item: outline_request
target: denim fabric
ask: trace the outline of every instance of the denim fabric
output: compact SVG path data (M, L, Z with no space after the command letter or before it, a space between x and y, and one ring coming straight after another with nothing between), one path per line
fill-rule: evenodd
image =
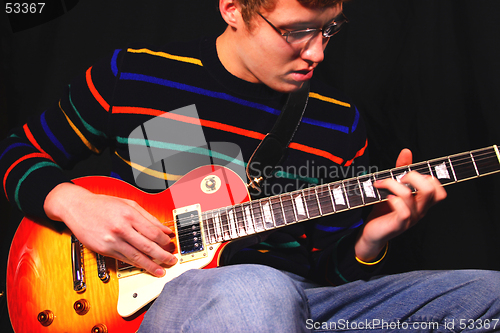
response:
M358 281L335 287L321 287L293 274L258 265L236 265L213 269L188 271L167 284L159 297L147 312L139 332L312 332L406 332L491 332L500 331L500 272L471 270L457 271L420 271L374 278L369 281Z

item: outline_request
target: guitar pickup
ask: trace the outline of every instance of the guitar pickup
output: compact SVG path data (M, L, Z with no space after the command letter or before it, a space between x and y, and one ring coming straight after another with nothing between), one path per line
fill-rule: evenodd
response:
M84 263L83 258L84 253L83 248L83 244L73 235L71 235L71 250L72 266L73 284L73 288L75 292L81 293L86 290L85 275Z
M201 208L199 204L192 205L173 210L173 216L174 216L177 239L177 246L180 256L180 263L186 262L206 257L207 253L204 234L203 225L201 217Z

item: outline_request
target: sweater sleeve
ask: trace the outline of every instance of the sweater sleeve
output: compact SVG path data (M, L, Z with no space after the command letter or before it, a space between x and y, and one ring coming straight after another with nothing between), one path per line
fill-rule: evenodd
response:
M326 284L339 285L361 279L366 280L380 273L386 258L375 265L366 265L357 261L354 248L359 232L363 227L367 211L360 208L338 213L328 216L315 224L313 236L312 255L314 266L312 274L319 283ZM356 177L375 172L369 165L369 158L367 148L367 142L363 120L360 117L356 131L359 131L355 137L353 153L355 157L348 165L344 165L341 172L347 178Z
M115 80L118 74L118 65L120 58L120 50L116 50L112 57L101 61L71 82L65 89L60 100L39 115L30 119L26 124L13 130L7 138L0 142L0 172L3 176L3 190L8 200L26 215L47 218L43 207L46 196L56 185L70 181L62 170L72 168L76 163L86 158L92 153L97 154L101 153L108 143L107 129L109 117L110 104L112 99Z

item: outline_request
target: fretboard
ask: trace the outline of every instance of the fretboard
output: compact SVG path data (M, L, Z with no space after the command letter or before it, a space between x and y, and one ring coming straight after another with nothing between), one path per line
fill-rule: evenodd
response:
M406 174L411 171L416 171L424 175L430 175L438 179L443 186L495 173L500 171L500 160L497 146L490 147L409 165L322 185L239 204L202 213L202 217L206 244L212 244L232 240L296 223L384 201L390 193L386 190L378 189L373 185L375 181L390 178L399 181Z

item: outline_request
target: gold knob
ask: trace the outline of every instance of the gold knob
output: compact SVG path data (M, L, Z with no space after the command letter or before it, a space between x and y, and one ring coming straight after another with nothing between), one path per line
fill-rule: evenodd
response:
M90 303L85 299L80 299L74 303L73 307L77 314L82 315L84 315L89 311L90 307Z
M108 332L107 327L103 324L96 324L92 329L91 333L106 333Z
M38 314L37 319L40 323L41 325L46 326L50 326L53 321L55 317L52 311L48 310L44 310Z

